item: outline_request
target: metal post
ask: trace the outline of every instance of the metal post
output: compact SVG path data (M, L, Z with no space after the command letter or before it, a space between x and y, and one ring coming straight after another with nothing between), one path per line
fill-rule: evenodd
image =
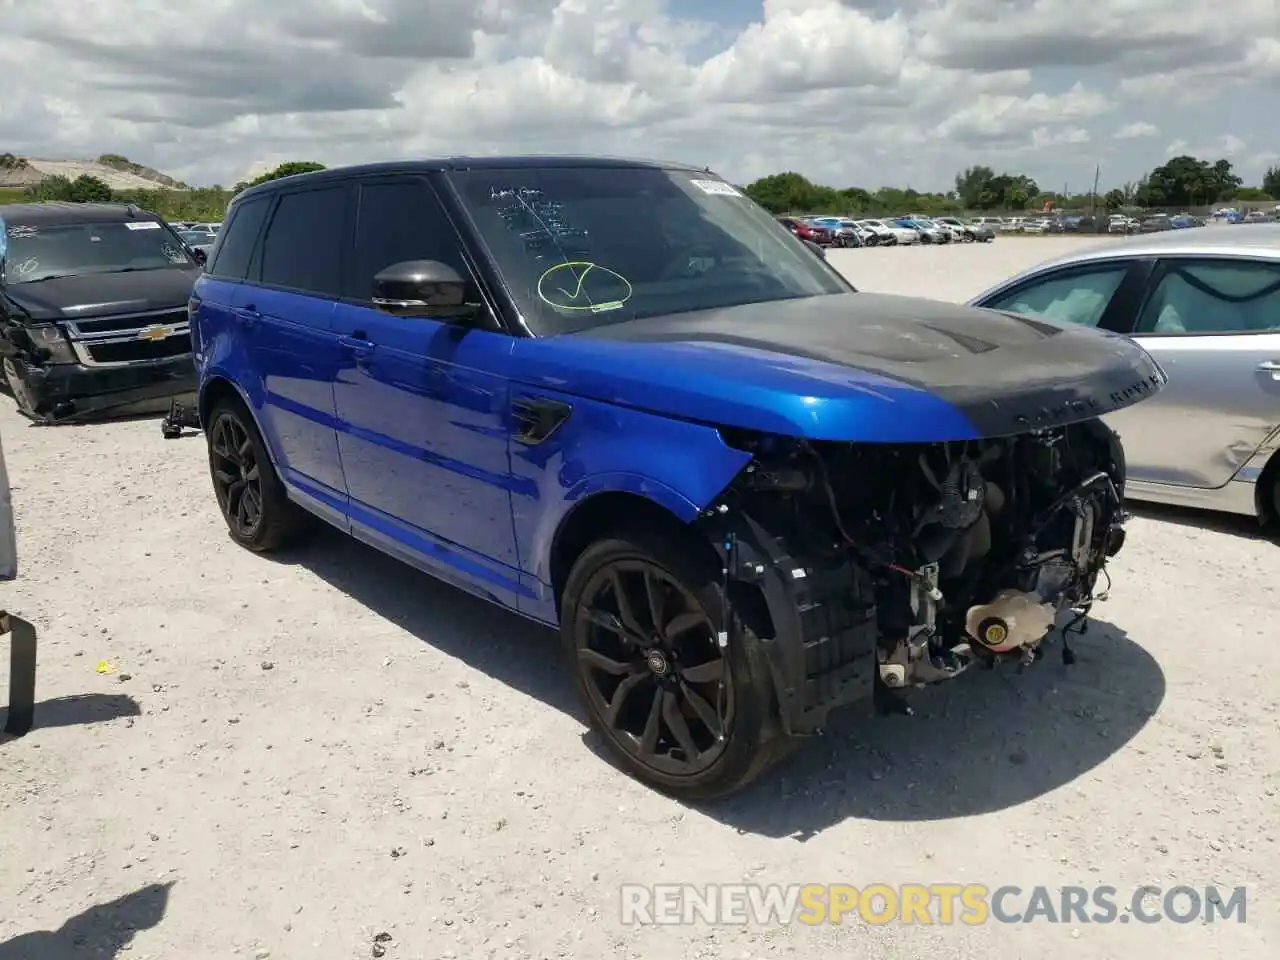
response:
M10 666L8 714L3 733L13 737L20 737L29 732L33 725L34 715L37 654L37 632L32 624L14 615L0 610L0 637L8 637L10 644Z

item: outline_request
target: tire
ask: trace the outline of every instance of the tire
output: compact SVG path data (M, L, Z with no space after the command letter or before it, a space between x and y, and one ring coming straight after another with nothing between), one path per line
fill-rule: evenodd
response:
M14 397L18 411L29 418L35 418L37 414L35 400L23 383L18 365L25 362L7 355L0 364L0 378L3 382L4 389Z
M579 697L590 722L622 769L665 794L685 800L720 799L743 788L788 753L792 739L778 732L769 672L739 641L722 648L716 638L736 621L731 603L719 584L719 566L701 543L637 531L598 541L584 551L571 569L562 597L561 635ZM653 606L666 623L654 630ZM618 584L629 601L624 606L617 601ZM716 723L704 722L708 709ZM610 706L618 720L609 719Z
M1260 526L1273 536L1280 536L1280 453L1271 457L1258 480L1259 487L1257 493L1258 518Z
M254 552L266 553L297 543L314 525L310 515L289 499L272 463L264 442L252 418L239 401L224 400L214 405L205 428L209 454L210 474L219 508L233 541Z

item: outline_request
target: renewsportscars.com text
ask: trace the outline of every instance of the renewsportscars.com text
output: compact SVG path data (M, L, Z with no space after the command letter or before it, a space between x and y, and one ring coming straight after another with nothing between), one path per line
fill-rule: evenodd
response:
M624 885L621 890L622 923L632 925L725 924L744 925L867 923L871 924L974 925L989 923L1140 924L1246 921L1246 888L1230 888L1224 895L1215 887L1174 886L1169 888L1147 885L1123 891L1111 886L995 886L943 883L898 885L872 884L860 888L842 884L772 885L747 884L701 885L686 884Z

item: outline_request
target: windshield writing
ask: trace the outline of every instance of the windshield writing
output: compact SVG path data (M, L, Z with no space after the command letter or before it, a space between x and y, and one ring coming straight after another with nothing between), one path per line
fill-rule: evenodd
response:
M4 279L8 283L36 282L50 278L125 271L192 267L193 263L180 242L170 231L153 220L51 226L9 225L6 230L4 257Z
M511 291L537 334L569 332L608 322L776 300L847 292L849 288L826 264L796 240L765 211L725 182L678 171L644 168L563 168L453 172L451 179Z

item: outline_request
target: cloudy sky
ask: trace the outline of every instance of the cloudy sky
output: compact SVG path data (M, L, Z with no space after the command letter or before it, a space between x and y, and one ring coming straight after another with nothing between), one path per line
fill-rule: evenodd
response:
M187 4L163 0L1 0L0 150L53 159L77 159L114 151L197 184L229 183L286 159L334 164L410 156L508 152L602 152L698 162L740 182L789 168L828 184L948 189L956 170L973 162L1027 172L1049 189L1087 190L1098 162L1107 186L1131 180L1175 153L1230 158L1249 183L1280 158L1280 2L1269 0L799 0L196 0Z

